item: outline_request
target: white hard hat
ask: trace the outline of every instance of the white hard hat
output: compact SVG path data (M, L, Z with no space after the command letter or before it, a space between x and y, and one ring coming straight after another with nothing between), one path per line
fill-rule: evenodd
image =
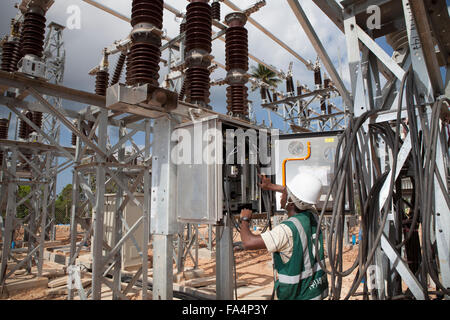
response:
M317 204L321 191L322 187L322 183L317 177L310 173L304 172L300 172L289 180L287 183L287 187L293 195L303 202L310 204Z

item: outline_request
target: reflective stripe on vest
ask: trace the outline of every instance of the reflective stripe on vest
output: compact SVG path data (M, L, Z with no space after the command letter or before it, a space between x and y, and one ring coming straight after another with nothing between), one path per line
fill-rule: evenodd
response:
M311 260L309 254L309 248L308 244L309 244L308 240L306 236L306 232L305 232L303 227L299 220L293 217L287 220L293 222L297 229L302 243L303 251L303 258L304 262L305 272L309 271L311 268Z
M300 281L312 276L315 272L322 270L320 264L316 263L312 269L306 270L300 274L299 275L291 276L280 274L278 274L278 279L280 283L291 284L296 284L300 282ZM322 263L325 264L325 260L322 260Z

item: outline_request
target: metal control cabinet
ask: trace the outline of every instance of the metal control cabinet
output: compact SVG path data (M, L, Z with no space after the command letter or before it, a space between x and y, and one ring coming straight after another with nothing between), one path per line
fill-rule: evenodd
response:
M330 185L334 176L334 165L336 149L341 131L335 131L331 132L307 133L280 135L278 139L274 142L273 162L275 167L275 179L277 184L283 185L300 172L306 171L313 174L321 180L323 186L321 195L317 207L320 211L323 207L325 198L330 188ZM279 192L276 196L276 209L281 212L280 203L280 196ZM333 198L331 196L327 206L327 210L331 210L333 205Z
M256 127L246 122L220 115L205 118L198 121L181 124L176 129L172 138L178 142L171 155L177 163L177 221L183 223L217 224L222 220L224 213L229 207L232 214L237 214L242 207L250 208L257 212L261 212L261 199L258 185L257 166L251 162L248 150L249 146L255 143L245 135L255 134L259 138L261 128ZM234 151L227 155L227 150L237 150L244 144L246 154L244 163L240 162L236 165L228 165L227 156L236 156ZM235 132L238 138L230 140L227 131ZM223 191L228 180L228 191ZM259 161L259 148L255 153ZM261 143L257 138L256 143ZM269 140L265 140L266 145Z

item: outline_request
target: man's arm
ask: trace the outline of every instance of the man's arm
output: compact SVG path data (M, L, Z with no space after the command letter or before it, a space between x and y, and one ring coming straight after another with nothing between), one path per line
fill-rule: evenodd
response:
M275 184L272 183L270 178L268 178L264 175L259 175L259 176L261 180L260 187L264 190L278 192L282 193L286 191L286 187L284 186L279 185Z
M242 221L241 224L240 233L243 246L245 250L249 250L266 249L266 246L261 236L259 235L255 235L250 231L249 227L250 221ZM246 217L250 219L251 219L251 217L252 211L250 210L245 209L241 211L241 218Z

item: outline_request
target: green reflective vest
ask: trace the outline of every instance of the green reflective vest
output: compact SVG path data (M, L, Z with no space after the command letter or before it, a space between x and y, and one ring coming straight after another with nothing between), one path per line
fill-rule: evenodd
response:
M290 218L282 223L288 226L291 230L293 234L293 250L291 258L284 264L279 252L274 253L274 262L278 275L275 286L278 299L283 300L320 300L324 298L328 295L328 283L326 273L322 270L318 261L321 260L324 265L324 259L323 238L322 233L319 233L319 257L314 257L315 251L314 246L317 229L317 222L313 214L309 211L305 211Z

